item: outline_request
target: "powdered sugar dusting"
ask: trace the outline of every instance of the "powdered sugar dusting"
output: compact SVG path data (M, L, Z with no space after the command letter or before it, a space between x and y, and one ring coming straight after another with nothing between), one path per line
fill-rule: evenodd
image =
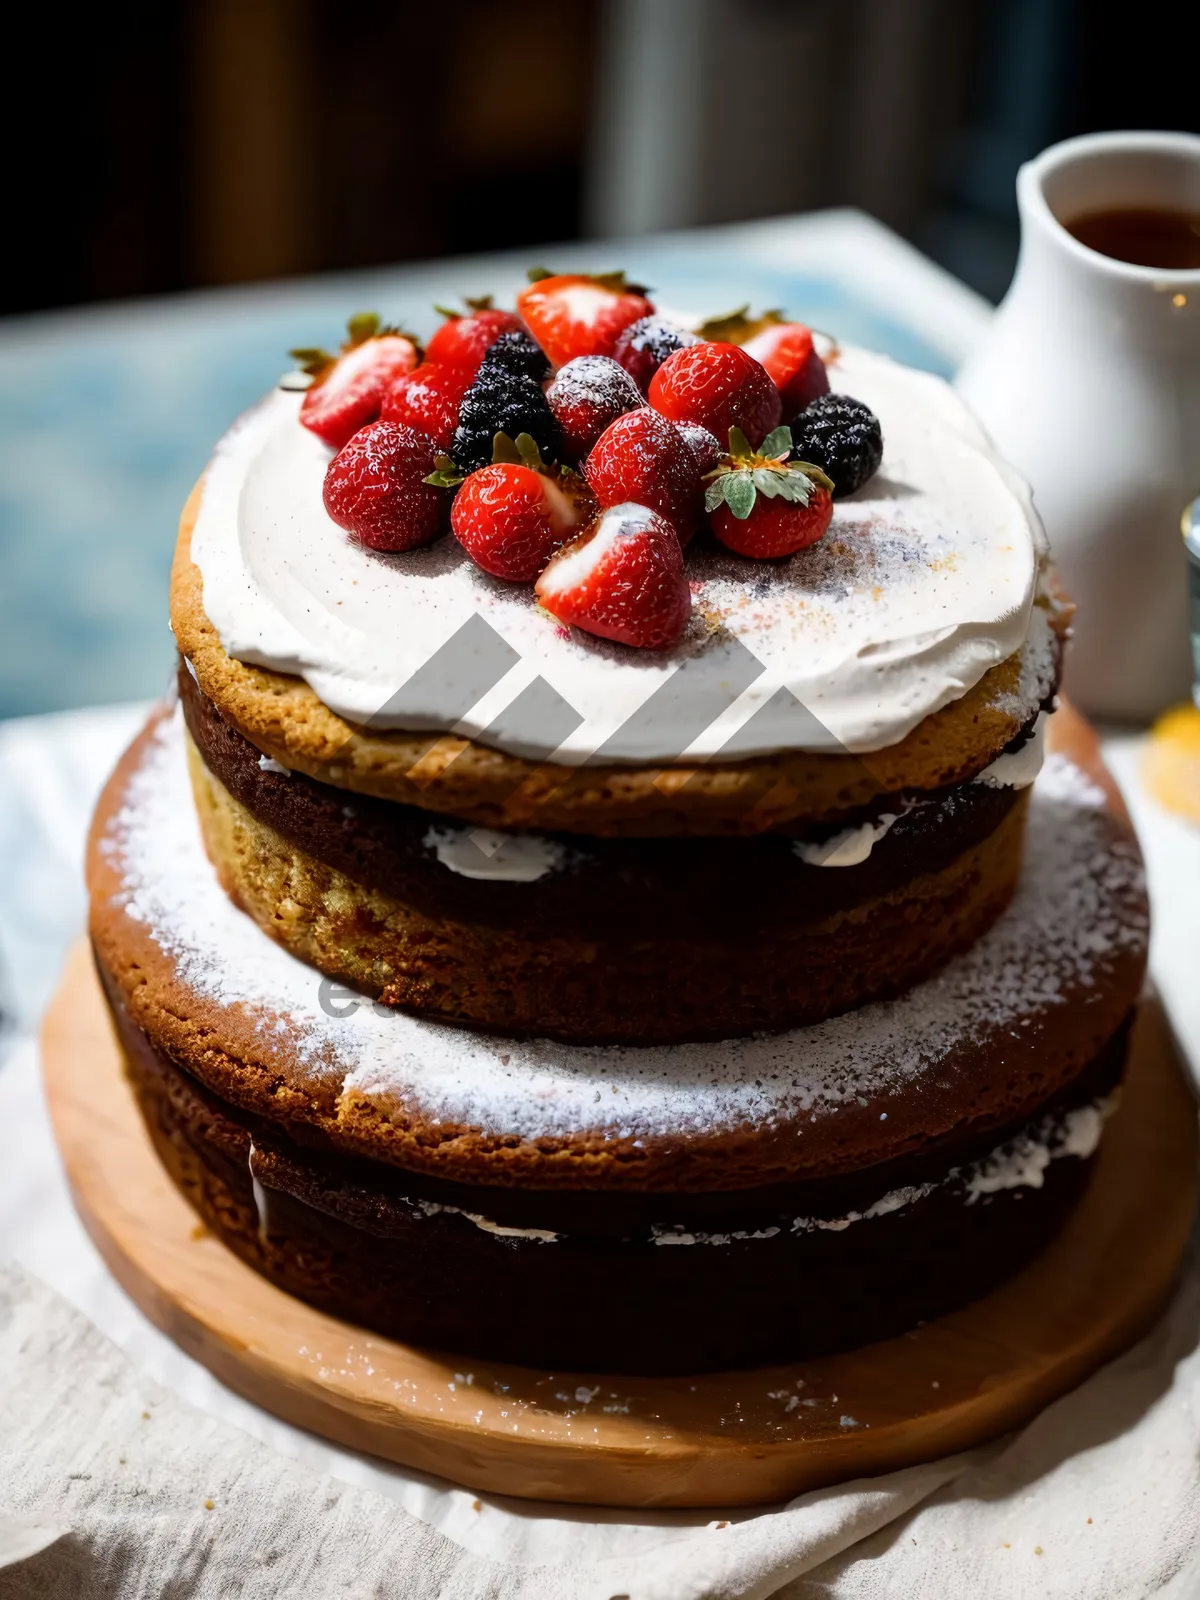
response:
M1028 496L947 384L867 352L841 348L836 386L870 405L882 421L883 467L856 494L836 500L829 532L819 544L778 562L754 562L693 542L686 559L697 619L668 650L646 652L615 644L598 652L583 635L564 637L525 587L489 579L451 539L388 558L361 549L330 521L321 497L330 448L296 422L301 396L276 391L222 440L207 473L190 553L203 576L204 608L229 656L302 677L333 711L376 728L440 729L509 748L495 715L539 675L581 718L549 759L571 765L603 750L605 763L711 759L737 734L739 758L784 749L871 751L889 748L1023 647L1044 557L1044 537ZM454 672L431 687L423 668L460 630L482 618L513 652L511 672L468 707ZM701 684L714 700L714 718L681 753L674 718L638 716L677 672L685 699ZM745 684L728 716L719 714L729 661L749 656L762 670ZM775 715L796 700L808 716Z
M557 372L550 391L551 403L569 407L584 405L605 411L613 418L628 410L643 407L646 403L629 373L609 356L586 355L572 359Z
M1036 1023L1039 1011L1087 1000L1116 954L1145 952L1147 924L1140 860L1133 843L1117 835L1098 788L1064 757L1052 754L1033 790L1025 868L1012 906L973 949L898 1001L867 1007L810 1028L734 1041L649 1048L568 1046L557 1042L491 1037L353 1001L328 1006L329 981L273 943L221 891L201 845L184 763L180 712L160 723L104 844L124 878L123 902L199 994L255 1017L265 1043L284 1035L302 1062L340 1073L347 1091L442 1122L531 1139L593 1130L608 1140L818 1121L852 1098L905 1089L965 1036L1002 1035Z

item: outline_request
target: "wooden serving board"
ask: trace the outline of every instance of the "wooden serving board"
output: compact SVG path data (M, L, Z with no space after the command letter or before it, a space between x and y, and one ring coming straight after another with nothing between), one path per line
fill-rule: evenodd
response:
M521 1497L635 1507L714 1507L775 1501L830 1483L893 1469L963 1449L1021 1423L1135 1339L1151 1323L1169 1292L1197 1209L1197 1113L1160 1012L1152 1001L1141 1009L1122 1108L1109 1124L1089 1189L1065 1231L1032 1266L985 1299L900 1338L834 1357L765 1369L674 1379L546 1373L406 1347L315 1311L262 1279L205 1230L157 1161L128 1084L87 948L74 950L43 1028L44 1069L51 1114L77 1209L116 1278L150 1319L233 1389L289 1421L343 1444L483 1491Z

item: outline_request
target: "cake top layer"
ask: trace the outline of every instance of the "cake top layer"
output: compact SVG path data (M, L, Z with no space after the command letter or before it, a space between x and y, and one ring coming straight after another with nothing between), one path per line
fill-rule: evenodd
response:
M131 963L130 1006L159 1005L157 1028L195 1025L199 1039L172 1038L167 1045L215 1089L247 1102L254 1081L270 1082L261 1110L277 1115L279 1084L345 1147L466 1181L630 1188L738 1187L888 1158L982 1115L1000 1123L1029 1096L1037 1104L1087 1064L1135 1001L1145 960L1147 916L1137 846L1086 772L1061 755L1051 756L1033 792L1025 868L1012 906L971 950L903 997L791 1032L727 1042L646 1048L588 1047L486 1036L387 1010L337 988L274 944L228 900L203 852L188 788L178 714L161 722L130 755L101 806L92 872L94 933L110 971ZM246 1081L229 1082L229 1059L251 1064Z
M821 542L778 561L752 561L719 547L688 549L693 618L672 648L642 652L564 627L538 606L530 590L481 572L453 537L397 554L379 554L349 540L323 508L322 485L333 450L298 423L301 395L281 390L270 395L221 441L208 471L190 552L202 575L204 607L230 657L302 677L333 711L372 728L452 731L524 759L608 763L742 758L790 750L870 752L893 746L929 715L956 699L1025 644L1045 548L1026 488L998 456L971 415L944 382L864 351L844 347L829 359L831 385L869 404L883 426L882 468L857 493L834 502L831 526Z

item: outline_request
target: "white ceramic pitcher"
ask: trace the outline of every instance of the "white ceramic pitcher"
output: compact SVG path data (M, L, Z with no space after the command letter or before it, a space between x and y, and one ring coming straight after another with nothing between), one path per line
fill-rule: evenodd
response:
M958 387L1003 451L1031 483L1065 586L1079 605L1065 683L1077 702L1096 716L1141 720L1186 696L1190 687L1186 560L1180 529L1181 508L1200 492L1200 270L1172 271L1123 263L1080 244L1062 225L1088 212L1119 207L1163 207L1200 213L1200 136L1137 132L1090 135L1058 144L1021 168L1016 186L1023 234L1016 276L989 332L958 375Z

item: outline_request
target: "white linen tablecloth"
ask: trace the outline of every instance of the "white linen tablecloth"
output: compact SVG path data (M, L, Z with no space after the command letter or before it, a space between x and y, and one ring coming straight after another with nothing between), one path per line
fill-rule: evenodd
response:
M803 1496L788 1505L720 1513L637 1513L523 1503L475 1494L326 1444L235 1397L148 1323L113 1282L70 1208L42 1101L33 1028L82 913L79 863L87 816L108 767L143 715L134 707L0 724L0 990L11 1024L0 1074L0 1221L7 1266L0 1270L0 1598L189 1596L511 1597L515 1600L663 1600L897 1596L1125 1600L1200 1594L1200 1261L1190 1258L1172 1309L1147 1339L1014 1436L955 1458ZM1150 847L1152 894L1165 894L1173 868Z

